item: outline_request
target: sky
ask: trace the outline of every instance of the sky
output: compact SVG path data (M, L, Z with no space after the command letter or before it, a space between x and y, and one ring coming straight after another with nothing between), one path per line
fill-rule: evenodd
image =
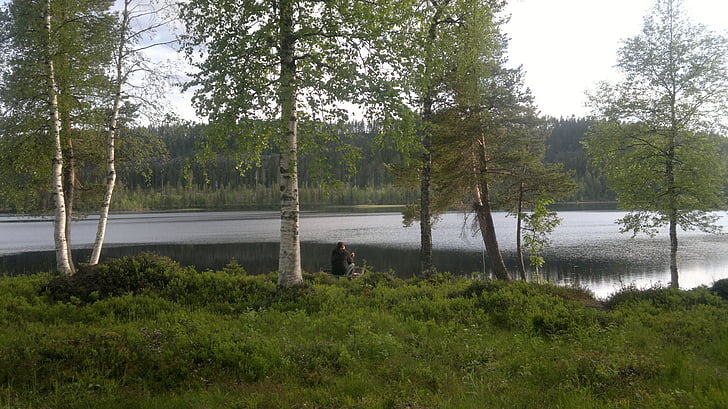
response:
M623 41L640 33L644 18L652 9L655 0L510 0L505 12L510 14L512 20L502 29L510 38L508 54L510 65L522 65L525 72L525 83L531 90L541 114L556 117L585 116L590 112L585 106L586 97L585 92L594 89L599 81L612 81L618 78L615 68L617 52ZM721 0L684 0L684 8L691 21L703 24L712 30L728 35L728 2Z

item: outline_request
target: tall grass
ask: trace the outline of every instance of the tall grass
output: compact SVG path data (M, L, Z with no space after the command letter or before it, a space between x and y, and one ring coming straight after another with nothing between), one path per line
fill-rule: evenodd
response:
M728 400L728 304L705 287L689 291L662 289L618 294L602 306L583 290L519 282L473 281L442 275L427 279L400 280L383 273L370 273L357 280L338 280L326 274L305 274L306 287L283 291L275 289L276 274L249 277L238 263L219 271L198 272L156 255L147 254L112 261L71 278L42 275L0 278L0 404L7 408L522 408L722 408Z

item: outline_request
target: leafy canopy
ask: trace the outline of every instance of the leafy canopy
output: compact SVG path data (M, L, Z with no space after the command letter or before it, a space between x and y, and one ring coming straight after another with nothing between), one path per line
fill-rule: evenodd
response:
M691 22L683 13L680 2L676 0L658 0L653 13L646 17L642 33L626 41L619 52L617 66L623 74L623 79L616 84L602 83L597 91L590 96L590 102L596 114L604 120L593 126L585 144L594 164L603 170L611 187L617 194L621 207L632 212L620 221L624 231L655 233L658 228L675 222L685 229L714 230L715 217L707 212L724 207L726 163L720 152L720 133L725 132L728 115L728 38L709 32L705 27Z
M212 143L229 151L247 154L242 161L255 164L264 150L271 144L283 146L279 124L282 93L291 86L295 91L296 107L301 122L333 124L346 119L357 105L385 98L388 91L381 79L385 77L384 66L387 55L381 52L382 32L388 25L386 18L397 4L381 1L337 0L324 2L312 0L284 1L258 0L242 2L229 0L204 0L183 4L181 13L187 29L184 39L184 51L196 69L186 87L194 90L193 102L199 114L208 118L218 137ZM302 127L300 147L311 149L318 148L326 142L315 137L332 138L339 130L325 130L319 125L309 124ZM281 48L289 44L294 50L295 75L292 83L286 83L282 75ZM281 30L280 9L284 3L291 4L293 31L287 36Z

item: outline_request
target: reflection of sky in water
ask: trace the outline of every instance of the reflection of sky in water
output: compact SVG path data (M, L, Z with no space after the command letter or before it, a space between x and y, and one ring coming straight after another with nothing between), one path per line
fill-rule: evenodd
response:
M541 275L552 281L587 285L600 297L609 295L622 285L634 284L640 287L669 283L669 245L666 232L652 238L642 235L632 238L630 234L620 234L615 221L625 213L614 211L565 211L558 214L564 220L552 236L552 245L544 254L547 263ZM113 215L109 223L106 243L108 247L137 244L196 244L277 243L279 239L279 212L251 212L158 213ZM354 249L361 248L370 253L368 259L375 260L374 266L386 271L392 266L404 270L416 270L419 244L419 226L403 227L400 213L356 213L340 214L303 212L301 222L301 239L303 243L321 243L315 253L326 253L326 248L341 239ZM679 264L681 287L689 288L728 277L728 237L692 232L679 232ZM461 273L482 271L483 244L479 235L473 237L469 223L461 213L448 213L433 228L433 242L436 263L442 265L441 269ZM53 250L52 223L47 219L4 217L0 218L0 256L30 251ZM499 212L495 217L499 243L511 269L515 273L515 219ZM93 240L97 221L92 218L73 223L73 248L89 248ZM326 264L326 260L318 255L312 265ZM728 220L723 216L722 224L728 227Z

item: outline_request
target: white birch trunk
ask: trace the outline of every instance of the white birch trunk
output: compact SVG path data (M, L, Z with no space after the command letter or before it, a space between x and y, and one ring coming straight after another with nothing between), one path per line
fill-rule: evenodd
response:
M107 132L107 182L102 204L100 211L95 240L91 256L89 260L89 265L95 265L99 263L101 253L104 241L109 211L116 180L115 159L115 142L117 121L121 104L121 86L119 84L112 114L109 124L109 128Z
M296 64L294 56L295 42L295 36L293 30L293 21L294 11L293 2L289 0L279 2L281 39L280 55L281 59L280 92L281 116L281 127L286 133L285 145L281 147L280 164L281 216L278 288L288 288L301 285L303 281L301 267L301 260L299 230L299 200L297 166L297 151Z
M284 148L280 159L281 175L281 218L279 262L279 275L277 285L282 288L294 287L303 283L301 267L301 262L299 224L299 204L297 170L297 155L296 151L297 141L297 125L295 120L291 119L289 123L288 146ZM291 116L296 116L294 110Z
M124 1L124 10L122 16L121 28L119 36L118 52L116 62L116 86L113 106L108 126L106 142L107 144L107 182L102 204L100 211L95 240L91 256L89 260L89 265L95 265L99 263L100 258L105 236L109 212L117 175L115 168L115 141L119 114L122 103L123 88L125 83L124 65L125 55L124 49L126 36L129 28L130 14L129 8L130 0Z
M51 38L52 33L51 20L51 0L47 0L44 20L47 37L46 51L47 81L47 89L51 119L51 132L54 138L54 154L52 171L53 181L53 190L55 202L54 236L57 270L64 274L73 274L74 270L69 257L69 245L66 235L66 224L68 223L66 211L63 184L63 158L61 140L61 124L58 104Z
M297 166L297 112L295 106L295 92L291 89L289 95L290 99L282 104L284 116L287 117L287 131L286 146L282 147L280 158L281 221L280 234L279 267L278 288L288 288L301 285L303 281L301 267L301 262L299 224L299 200Z

